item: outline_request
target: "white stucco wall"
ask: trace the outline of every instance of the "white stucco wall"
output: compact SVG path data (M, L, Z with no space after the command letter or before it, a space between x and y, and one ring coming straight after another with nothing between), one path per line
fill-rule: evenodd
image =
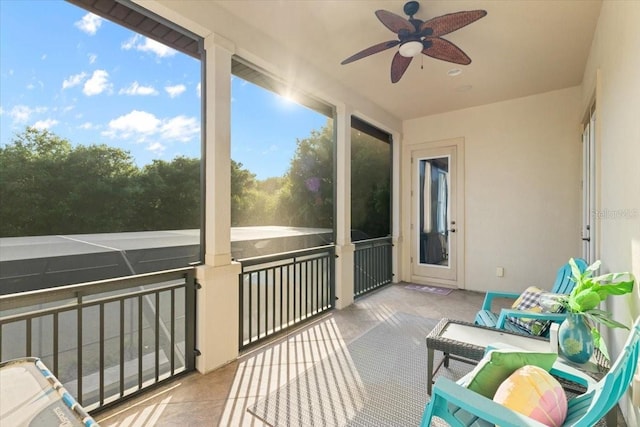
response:
M403 128L403 151L410 145L459 137L465 138L465 188L466 222L465 227L466 265L464 287L470 290L522 290L529 285L537 285L547 289L551 287L558 268L572 256L580 256L580 199L581 156L579 104L580 87L573 88L407 121ZM403 252L402 278L409 278L409 228L410 212L405 210L402 217ZM402 206L410 206L410 168L407 157L403 158ZM505 275L501 279L495 275L497 266L504 267Z
M595 92L598 108L597 123L599 147L599 204L597 209L604 214L598 223L600 240L599 249L603 272L620 271L631 271L640 279L640 137L640 26L640 2L634 1L603 2L601 13L584 76L582 91L582 110L586 109ZM640 314L640 286L636 282L635 293L609 299L607 309L613 312L617 320L629 324ZM640 408L631 406L631 392L619 402L628 425L640 425ZM611 357L617 356L627 336L627 331L617 330L607 336ZM595 76L599 74L599 83Z

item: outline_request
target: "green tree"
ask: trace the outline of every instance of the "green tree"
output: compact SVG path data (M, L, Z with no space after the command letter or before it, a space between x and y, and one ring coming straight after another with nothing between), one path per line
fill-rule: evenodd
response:
M390 234L390 184L391 158L390 145L366 134L353 130L351 134L351 194L352 228L361 230L371 237L382 237Z
M169 162L157 160L140 171L127 151L104 145L72 146L70 142L46 130L29 128L15 137L9 145L0 148L0 237L25 236L196 228L200 228L200 160L180 157Z
M133 207L138 194L133 184L138 174L138 170L130 154L123 150L105 145L96 145L84 146L80 145L74 148L68 155L64 162L64 171L59 180L63 202L67 211L65 215L67 225L61 233L67 234L78 233L95 233L125 231L131 231L130 221L133 214Z
M63 172L63 164L71 149L69 142L45 130L43 131L26 127L25 131L15 136L11 144L0 148L0 236L18 236L43 234L47 228L56 226L69 210L59 199L53 199L53 196L59 194L60 177Z
M297 148L286 176L287 182L283 187L281 199L277 211L278 217L289 222L285 225L308 227L333 228L333 126L330 122L319 131L314 130L308 138L297 141Z
M256 195L255 191L256 185L256 179L255 175L243 167L242 163L231 160L231 226L238 226L256 225L255 202Z
M157 159L144 167L138 180L135 213L135 219L131 221L133 229L141 230L195 229L200 228L200 208L201 204L200 179L200 159L177 157L170 162Z

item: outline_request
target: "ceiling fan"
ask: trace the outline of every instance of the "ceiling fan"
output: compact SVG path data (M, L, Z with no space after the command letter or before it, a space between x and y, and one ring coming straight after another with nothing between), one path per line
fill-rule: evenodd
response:
M380 43L365 49L340 62L344 65L399 45L398 51L393 58L391 66L391 83L398 83L414 57L421 53L434 58L458 64L467 65L471 63L471 59L456 45L440 37L474 22L488 13L484 10L463 11L444 15L425 21L413 18L419 8L419 3L415 1L409 1L403 6L404 13L410 17L406 19L389 11L379 10L374 13L384 25L398 36L398 40L393 40Z

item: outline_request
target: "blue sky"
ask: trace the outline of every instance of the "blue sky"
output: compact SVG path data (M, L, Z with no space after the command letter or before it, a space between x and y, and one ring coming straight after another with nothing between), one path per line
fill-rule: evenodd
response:
M170 160L177 156L200 157L201 100L200 95L201 66L199 61L63 1L0 0L0 144L6 144L27 126L47 129L77 145L105 144L129 151L140 167L155 159ZM325 117L237 78L232 78L232 158L240 162L260 179L284 174L295 149L295 141L309 135L312 129L319 129L327 122Z

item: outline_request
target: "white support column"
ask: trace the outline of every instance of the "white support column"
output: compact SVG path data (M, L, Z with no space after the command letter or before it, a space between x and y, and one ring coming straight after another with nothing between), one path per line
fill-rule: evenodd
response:
M351 241L351 110L347 107L342 105L337 107L336 134L337 139L336 190L336 253L338 257L335 264L336 268L336 307L341 310L354 302L354 254L355 246Z
M202 354L196 359L196 368L204 374L237 358L238 354L239 302L238 279L241 268L239 264L231 261L230 219L230 143L231 75L231 58L235 48L232 43L216 35L205 37L206 63L205 83L202 94L206 96L205 129L206 140L205 173L205 265L197 267L196 276L202 287L198 292L197 308L198 312L196 345Z

